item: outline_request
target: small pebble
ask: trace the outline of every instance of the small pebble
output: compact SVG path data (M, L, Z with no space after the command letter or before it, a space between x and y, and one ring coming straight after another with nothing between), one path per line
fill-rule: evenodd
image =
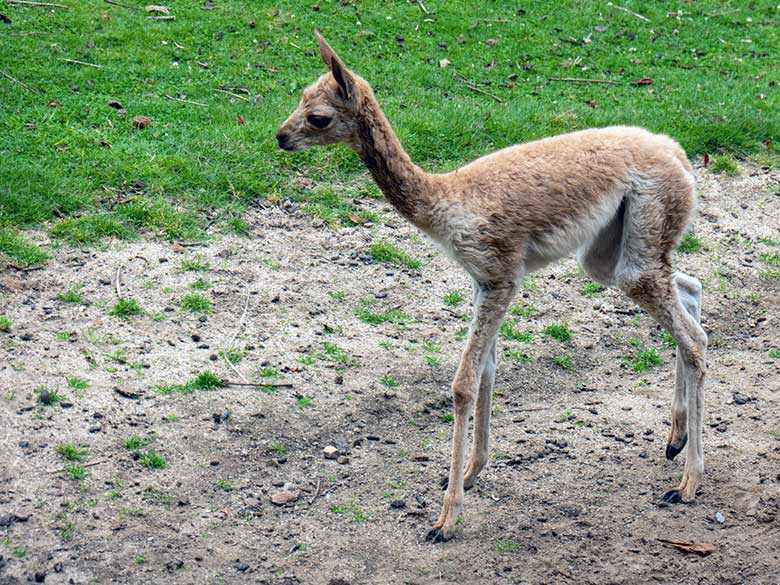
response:
M720 524L723 524L725 521L725 517L720 511L716 512L715 517L716 521Z
M322 451L323 455L326 459L337 459L340 455L340 450L335 447L331 445L327 445Z

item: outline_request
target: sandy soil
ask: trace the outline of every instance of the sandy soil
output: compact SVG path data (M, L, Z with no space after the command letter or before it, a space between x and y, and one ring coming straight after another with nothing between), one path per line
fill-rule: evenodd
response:
M361 201L383 217L376 226L331 230L287 202L249 211L250 236L221 236L196 248L152 241L114 242L101 249L60 248L42 271L0 273L0 312L16 320L10 332L0 332L0 583L74 583L461 584L638 583L777 584L780 554L780 361L769 354L780 345L780 283L762 279L762 255L779 251L759 239L780 240L780 186L777 173L745 168L740 176L726 179L699 169L701 202L696 232L707 245L703 252L678 256L679 266L705 283L704 323L711 340L705 421L706 477L696 504L661 507L660 496L680 479L684 456L670 463L663 458L673 384L673 349L666 348L654 323L615 290L584 296L585 280L572 259L539 272L517 301L537 307L536 315L520 319L520 329L534 332L532 343L501 340L501 350L527 353L531 361L501 360L496 386L491 462L468 497L457 539L442 545L427 544L422 537L437 514L449 449L449 382L456 368L470 295L468 279L379 200ZM269 392L246 386L163 396L156 386L184 382L206 369L228 380L292 384ZM426 263L420 271L375 263L366 251L377 237L389 238ZM209 281L212 312L202 317L184 312L177 303L198 277ZM658 349L665 364L640 374L625 365L633 340ZM71 479L56 448L66 442L89 448L85 480ZM397 309L413 317L410 323L370 325L356 318L355 309L368 300L373 311ZM168 460L165 469L146 468L122 442L135 434ZM107 314L117 299L117 270L121 296L136 299L148 313L125 321ZM684 554L657 539L713 543L719 550L706 557ZM574 337L565 344L541 335L544 325L567 321ZM41 405L36 389L42 385L66 397L64 403ZM181 271L179 264L200 254L210 264L206 272ZM57 295L80 284L85 305L66 304ZM230 348L244 353L234 372L219 354ZM442 301L449 291L461 291L466 302L453 308ZM321 450L330 445L340 450L341 459L326 459ZM69 387L66 376L88 380L87 389ZM568 370L555 362L568 354Z

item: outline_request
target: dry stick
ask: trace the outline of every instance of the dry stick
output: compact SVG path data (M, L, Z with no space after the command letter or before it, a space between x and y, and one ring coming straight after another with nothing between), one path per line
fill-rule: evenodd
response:
M65 58L60 58L59 60L70 63L85 66L87 66L99 69L103 69L103 66L91 63Z
M412 0L415 1L419 5L423 12L427 15L431 14L425 6L422 0Z
M18 80L7 73L1 70L0 71L0 75L20 85L30 91L34 93L39 93L41 92L24 83Z
M207 107L207 104L202 103L189 100L176 97L172 96L168 94L164 94L164 98L165 97L172 100L177 101L184 103L195 105L203 107Z
M225 90L216 88L213 90L215 91L229 95L236 98L244 101L249 102L250 100L244 96Z
M86 468L102 464L108 462L108 460L102 460L90 463L89 463L82 466L84 468ZM67 468L61 468L63 469L50 470L49 473L58 473L65 472Z
M492 93L486 91L479 88L475 85L465 80L463 80L467 87L473 91L490 97L503 105L506 101Z
M148 15L147 20L163 21L173 21L177 20L175 15L170 15L168 16L149 16Z
M51 3L40 2L36 2L24 0L8 0L9 4L13 4L30 6L45 7L49 7L65 9L69 9L69 7L64 5Z
M619 6L615 5L611 5L613 6L613 8L623 11L636 17L646 22L650 23L652 21L651 20L641 15L626 8Z
M595 79L573 78L547 77L549 81L567 82L580 83L597 83L615 85L622 85L622 83L614 81L608 80Z
M21 36L42 35L49 35L54 33L42 31L31 31L29 32L12 33L8 36Z
M229 359L225 353L223 353L223 357L225 361L236 374L242 379L244 383L249 384L245 377L241 373Z
M317 483L316 490L314 496L310 499L309 504L310 507L321 493L322 482L322 478L318 478Z
M248 308L250 295L247 291L244 308L237 327L227 344L227 348L230 348L244 325L246 315ZM243 375L227 357L227 353L223 353L223 358L231 368L242 380L244 384L249 384L248 380Z
M231 386L251 387L260 388L270 387L277 388L291 388L295 386L291 383L262 383L242 382L224 381L224 385Z
M131 9L142 10L143 8L139 6L135 6L123 4L114 0L104 0L104 2L121 7L128 9Z

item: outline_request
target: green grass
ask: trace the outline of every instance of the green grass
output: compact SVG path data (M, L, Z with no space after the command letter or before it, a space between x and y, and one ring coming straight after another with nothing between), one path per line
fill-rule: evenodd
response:
M593 297L597 295L606 290L606 287L598 283L589 280L583 288L582 294L589 297Z
M557 324L552 324L545 327L542 332L543 334L560 342L566 342L572 339L572 333L567 323L559 323Z
M457 291L452 291L445 294L443 299L445 304L454 307L459 305L463 303L464 298L461 292Z
M657 349L653 347L648 348L640 343L638 344L632 344L637 348L635 353L631 356L625 358L623 364L638 373L650 370L656 366L663 364L663 360L660 356Z
M80 390L85 389L90 385L89 381L79 377L75 376L69 376L65 378L69 387Z
M412 257L394 243L388 240L378 240L372 244L369 250L369 254L377 261L406 267L413 269L419 269L422 265L421 261Z
M389 375L385 375L380 378L380 383L389 388L393 388L399 385L397 381L393 376Z
M164 456L160 455L156 450L152 449L142 455L139 459L140 464L147 468L156 469L163 469L167 467L168 463Z
M296 399L296 406L301 410L314 407L314 401L310 397L304 396Z
M209 270L210 266L206 259L199 255L197 255L192 258L181 261L179 265L179 270L185 272L203 272Z
M775 270L767 269L769 270L762 271L759 276L764 280L771 282L780 282L780 270Z
M729 176L736 176L739 172L739 168L736 162L730 157L724 154L713 157L710 167L711 172L716 173L724 173Z
M74 286L69 289L65 292L58 295L58 299L66 303L73 304L83 304L83 299L81 293L81 286Z
M760 257L762 261L772 266L780 267L780 254L776 253L771 254L762 254Z
M777 2L769 0L731 4L716 0L686 3L679 19L669 12L677 8L659 0L625 5L649 19L649 24L604 2L525 3L522 10L509 2L427 4L428 16L412 1L322 2L320 11L311 10L311 0L276 3L222 0L206 11L200 2L175 3L176 21L147 22L145 12L97 2L69 2L70 10L34 9L2 3L12 23L2 25L14 41L0 45L2 71L44 93L33 93L6 78L0 78L0 156L0 229L52 224L50 235L80 244L144 233L175 239L201 236L210 216L217 228L244 231L241 215L251 201L289 198L301 203L303 212L346 225L354 214L362 223L360 199L373 196L356 155L345 147L288 154L278 149L272 134L298 103L300 90L324 72L311 31L320 27L348 66L371 82L385 110L416 163L442 172L495 148L564 131L613 124L635 124L676 137L691 154L764 153L763 139L777 145L780 135L779 94L769 85L780 66ZM579 77L612 81L617 85L550 81L550 77ZM154 121L146 130L135 129L129 120L141 113ZM469 89L460 74L506 103ZM248 102L215 91L232 85ZM165 98L182 93L205 108ZM99 64L99 69L66 63L65 57ZM127 116L106 105L113 98L126 106ZM644 76L655 80L651 86L630 85ZM445 57L452 63L444 69L437 65ZM255 29L245 25L250 17L258 23ZM314 185L295 182L305 175ZM86 50L85 37L95 44Z
M203 291L207 290L211 288L211 284L203 278L199 278L189 285L191 289Z
M6 316L0 316L0 332L9 332L12 327L14 323L13 319Z
M139 451L150 443L152 439L144 439L136 435L132 435L123 441L123 446L127 449L133 451Z
M565 370L570 370L573 366L571 358L569 354L565 354L555 358L555 363L560 367Z
M687 232L683 237L677 249L680 252L686 254L696 253L704 249L704 245L702 239L690 232Z
M120 298L114 305L109 312L110 315L126 320L133 316L141 315L145 312L142 306L134 299L128 299Z
M538 308L530 304L516 304L511 307L509 312L513 315L527 318L533 316L538 315L540 311Z
M69 399L65 395L60 393L55 389L50 389L42 385L35 388L35 392L39 397L42 392L46 391L49 395L49 400L47 406L53 406L59 403L67 401Z
M780 349L773 349L769 351L769 356L774 359L780 359Z
M222 357L232 364L237 364L241 362L248 352L240 349L232 348L220 352L220 356Z
M500 336L507 340L518 341L525 343L530 343L533 339L533 333L519 330L519 325L517 319L511 318L506 318L502 324L499 332Z
M496 552L501 553L510 553L517 552L520 548L520 544L510 540L505 541L496 541L495 547Z
M211 302L209 299L199 294L194 293L186 295L180 299L179 303L183 310L193 313L210 313L212 308Z
M61 456L67 461L72 462L83 462L87 457L90 451L86 448L78 447L70 442L57 446L56 451Z
M227 386L226 381L210 371L206 370L198 374L191 380L184 384L179 384L163 385L157 386L157 390L162 394L166 395L178 393L179 394L189 394L199 390L202 391L208 391Z
M354 310L356 315L363 322L373 325L379 325L384 323L405 324L411 322L412 317L402 311L394 309L390 309L381 312L373 311L369 308L369 303L365 303Z
M73 464L65 467L64 472L71 476L72 479L80 481L86 478L87 474L85 467L79 464Z
M512 361L521 363L528 362L532 361L532 357L526 353L521 351L515 350L507 350L504 355L508 359Z
M35 244L27 237L12 228L4 227L0 225L0 260L4 256L19 267L27 267L45 262L48 258L48 254ZM0 204L0 218L2 214L2 207ZM0 195L0 202L2 199L2 195Z

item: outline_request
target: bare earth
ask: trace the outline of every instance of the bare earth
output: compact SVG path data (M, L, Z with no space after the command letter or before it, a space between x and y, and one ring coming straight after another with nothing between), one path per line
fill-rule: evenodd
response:
M0 334L0 583L150 583L385 584L622 583L777 584L780 562L780 361L769 352L780 347L780 283L759 276L770 267L759 256L779 251L759 239L780 240L780 177L765 170L745 168L733 179L699 170L700 214L696 229L707 250L678 257L679 266L705 283L704 324L711 341L705 415L706 477L696 504L660 507L660 496L679 481L685 454L670 463L664 457L673 385L674 350L665 347L655 323L615 290L584 296L585 279L572 259L541 271L516 301L537 307L536 315L519 318L519 329L535 334L531 343L501 340L502 351L525 352L531 361L501 359L496 387L490 464L466 498L465 512L457 539L442 545L427 544L422 537L437 515L449 453L449 383L457 363L471 295L468 278L396 216L384 201L364 200L360 205L381 213L381 226L331 229L304 215L289 201L249 211L250 236L222 236L196 248L155 241L112 242L103 249L59 248L44 270L0 272L0 313L16 320L10 332ZM246 386L163 396L156 386L184 382L207 369L230 381L242 380L219 354L230 347L246 352L236 368L248 381L292 384L269 392ZM419 271L375 263L366 253L374 238L393 239L425 264ZM203 318L183 311L177 302L198 277L209 281L213 311ZM169 462L166 469L145 468L122 443L133 434L145 439ZM89 449L84 480L70 478L56 446L69 442ZM632 339L658 349L665 364L638 374L623 362L636 351ZM368 298L375 313L396 308L414 318L409 324L367 324L354 311ZM116 276L119 269L121 296L136 299L148 313L125 321L107 314L117 299ZM706 557L680 552L657 539L714 544L719 550ZM573 340L563 343L540 334L546 325L566 321ZM180 263L199 254L210 263L207 272L181 272ZM38 402L39 385L64 395L67 403L44 406ZM80 283L86 305L65 304L57 295ZM464 303L452 308L442 298L454 289L463 293ZM322 449L336 446L347 460L324 459ZM67 386L70 375L90 381L86 390ZM118 394L116 387L139 391L138 399ZM569 355L569 370L554 360ZM392 376L397 386L383 385L381 377ZM270 497L292 499L276 506Z

